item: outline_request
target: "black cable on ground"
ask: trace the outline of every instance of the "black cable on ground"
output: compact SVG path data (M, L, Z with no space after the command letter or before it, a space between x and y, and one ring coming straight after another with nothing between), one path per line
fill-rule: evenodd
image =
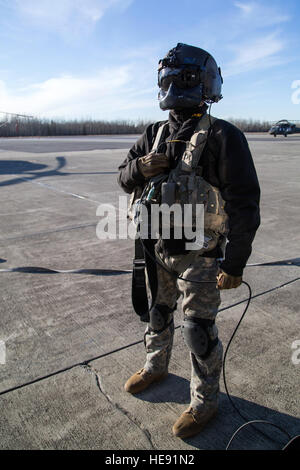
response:
M226 447L227 451L233 440L240 430L249 425L253 425L257 423L266 424L275 427L280 430L288 436L289 440L292 439L288 432L287 432L277 424L270 422L266 420L253 420L249 421L240 411L233 401L230 395L227 385L226 378L226 374L225 367L227 354L232 341L241 323L244 318L249 306L252 299L252 291L250 285L246 282L242 280L242 284L246 285L249 291L249 295L246 306L230 338L225 351L223 361L222 368L224 385L227 396L232 406L238 414L245 422L231 437ZM140 239L144 249L149 257L157 264L159 265L169 273L178 279L193 283L216 283L216 281L202 281L192 280L179 276L173 271L165 266L163 262L153 258L153 257L141 239ZM266 437L265 433L258 429L254 427L257 431ZM300 278L296 278L297 281Z
M227 445L225 450L228 450L233 440L240 431L244 428L249 425L257 424L261 423L262 424L267 424L272 426L278 429L284 433L289 438L289 442L290 442L292 438L291 437L287 431L278 425L274 423L268 421L262 420L253 420L245 423L238 428L231 437Z
M224 355L222 368L224 385L227 396L231 404L235 410L243 420L247 421L247 419L239 410L236 406L231 398L230 394L228 390L226 379L225 367L227 354L232 341L249 307L252 297L252 291L250 286L247 282L243 281L241 282L247 286L249 291L249 295L246 306L230 338L226 348L225 351Z
M247 303L241 317L232 334L225 350L222 368L224 385L227 396L232 406L239 415L245 422L245 423L236 430L230 439L226 447L227 450L238 433L244 428L249 425L259 424L267 424L280 430L288 436L289 442L283 447L283 451L297 436L292 438L286 431L277 424L264 420L257 420L247 421L247 419L240 411L233 401L228 390L226 379L226 374L225 367L227 354L232 341L249 307L251 299L275 290L300 279L299 277L278 286L253 296L250 285L244 281L241 282L248 287L249 293L249 298L223 308L218 311L223 311L238 305L246 301ZM130 270L88 269L70 270L55 270L38 267L24 267L22 268L15 268L1 269L0 272L47 273L67 273L105 275L114 274L127 274L133 272ZM43 380L67 371L75 367L87 365L90 362L102 358L106 356L141 343L144 341L140 340L135 342L79 363L77 363L26 383L0 392L0 396L19 389L39 382ZM173 271L164 265L162 261L160 262L150 254L141 239L144 249L148 255L155 263L160 265L164 269L171 275L186 282L197 283L216 283L216 281L202 281L192 280L179 276ZM294 265L299 266L298 262L299 258L295 258L296 262L289 260L274 262L253 264L248 266ZM255 428L262 435L267 436L262 431Z

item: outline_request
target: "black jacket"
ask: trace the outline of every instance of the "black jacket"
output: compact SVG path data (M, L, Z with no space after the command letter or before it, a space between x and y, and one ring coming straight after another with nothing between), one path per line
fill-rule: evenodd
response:
M260 189L252 157L244 134L236 127L224 120L219 119L213 123L209 133L207 144L203 152L200 163L203 168L203 177L211 184L219 188L225 203L225 210L228 215L229 223L228 241L225 252L225 258L220 267L229 274L237 276L241 275L251 253L251 247L256 231L260 224L259 205ZM143 186L146 182L137 165L137 158L148 154L152 148L158 128L162 122L158 122L148 126L143 134L129 152L126 159L119 167L119 172L118 182L125 192L131 193L136 186ZM171 112L169 116L169 123L162 138L169 139L185 137L181 140L189 140L195 128L199 118L178 121ZM170 144L158 150L160 152L167 152L172 162L171 167L175 167L178 160L182 155L185 149L185 144Z

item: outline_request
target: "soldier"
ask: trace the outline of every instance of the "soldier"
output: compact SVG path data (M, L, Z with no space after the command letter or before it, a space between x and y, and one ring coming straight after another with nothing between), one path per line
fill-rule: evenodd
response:
M219 379L221 374L223 349L215 322L220 302L220 290L238 287L242 281L243 270L251 253L251 247L256 231L260 224L259 207L260 189L251 154L245 137L241 131L227 121L214 118L207 114L207 104L221 100L221 86L223 82L220 69L211 55L202 49L179 43L159 62L158 77L160 109L169 111L168 120L149 125L141 137L131 149L125 161L120 165L118 181L125 192L130 193L145 186L154 177L161 174L167 176L185 162L189 165L194 158L191 152L186 151L194 136L205 135L200 145L194 143L192 149L200 148L193 171L218 192L223 205L223 219L225 214L227 231L221 235L212 226L210 233L214 233L213 242L206 250L187 250L184 237L180 239L164 239L160 236L156 244L157 270L157 294L150 312L145 335L146 361L142 369L129 378L125 385L125 391L135 394L166 377L171 354L174 331L173 314L177 306L176 302L182 295L183 322L180 330L190 352L191 366L191 403L173 425L173 434L181 439L198 434L215 415L218 409Z

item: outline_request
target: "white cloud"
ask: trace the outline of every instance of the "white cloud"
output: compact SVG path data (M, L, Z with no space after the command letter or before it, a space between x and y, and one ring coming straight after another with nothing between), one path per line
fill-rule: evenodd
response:
M156 87L140 89L134 82L134 71L131 66L122 66L103 70L91 77L84 77L64 76L50 78L42 82L14 90L10 89L4 81L0 81L0 94L1 110L44 117L57 117L75 119L85 117L92 117L106 119L113 119L122 115L122 111L131 110L137 110L155 107Z
M248 15L253 9L253 4L249 4L237 2L234 5L238 8L240 8L245 15Z
M246 1L241 1L234 2L234 5L237 9L236 14L230 19L232 28L229 31L227 41L224 41L224 45L229 52L232 58L223 67L224 77L234 75L252 70L266 68L282 64L287 62L287 58L283 53L287 46L287 41L280 26L290 20L290 16L283 9L278 7L270 2Z
M283 23L289 20L290 16L280 10L275 6L271 4L268 5L257 2L235 2L234 4L239 10L241 14L240 18L241 22L251 22L251 27L264 27L277 24Z
M107 10L117 6L118 12L123 11L131 4L133 0L14 0L14 4L17 11L26 23L29 23L36 27L45 29L45 30L58 33L64 37L72 36L81 34L85 34L91 31L99 20L101 19Z
M232 45L231 49L235 58L227 64L224 70L224 76L229 76L259 68L265 68L274 65L278 65L286 60L278 55L285 47L285 42L277 37L276 33L275 33L259 37L248 42L242 42L237 45Z

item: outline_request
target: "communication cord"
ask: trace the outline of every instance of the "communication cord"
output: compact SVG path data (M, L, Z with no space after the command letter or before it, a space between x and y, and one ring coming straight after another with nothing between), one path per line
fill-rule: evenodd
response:
M257 423L261 423L276 427L278 429L288 436L289 440L288 444L292 439L290 435L282 428L278 425L273 423L266 420L256 420L248 421L247 419L240 411L233 401L228 390L226 379L226 374L225 370L226 366L226 359L229 348L234 337L249 307L252 297L252 291L250 285L246 282L242 280L242 284L246 285L249 291L249 295L246 306L237 325L236 326L232 334L225 350L222 367L223 378L226 394L232 406L238 414L245 422L244 424L237 429L230 439L225 449L228 450L233 440L240 431L244 428L249 425L253 425ZM156 259L152 255L146 247L141 238L139 238L145 251L151 260L157 264L158 264L170 274L178 279L182 280L186 282L197 283L216 283L216 281L204 281L190 280L177 275L178 274L168 268L161 262ZM211 117L211 107L212 103L210 103L209 108L208 114L210 122L210 126L212 126ZM180 140L169 140L169 141L164 142L168 144L174 142L179 142L188 143ZM207 132L206 145L208 141L208 137L209 133ZM156 152L163 143L155 149ZM262 434L264 434L261 430L257 430Z
M238 433L244 428L249 425L252 425L260 423L269 425L275 427L281 431L289 438L289 442L284 446L284 448L291 442L292 438L288 432L277 424L270 422L266 420L253 420L249 421L240 411L232 399L228 389L226 378L226 358L231 344L233 339L236 334L241 323L245 316L251 302L252 296L252 291L250 285L246 282L242 280L242 284L246 285L248 289L249 293L247 303L241 316L230 338L225 350L222 367L224 386L227 396L232 406L238 414L245 422L244 424L237 429L231 437L225 449L228 450L232 442ZM162 267L166 271L171 275L176 278L187 282L200 284L201 283L216 283L216 281L206 281L192 280L180 276L176 273L170 269L161 261L154 258L140 238L140 240L145 251L151 260ZM261 434L265 435L262 431L255 428Z

